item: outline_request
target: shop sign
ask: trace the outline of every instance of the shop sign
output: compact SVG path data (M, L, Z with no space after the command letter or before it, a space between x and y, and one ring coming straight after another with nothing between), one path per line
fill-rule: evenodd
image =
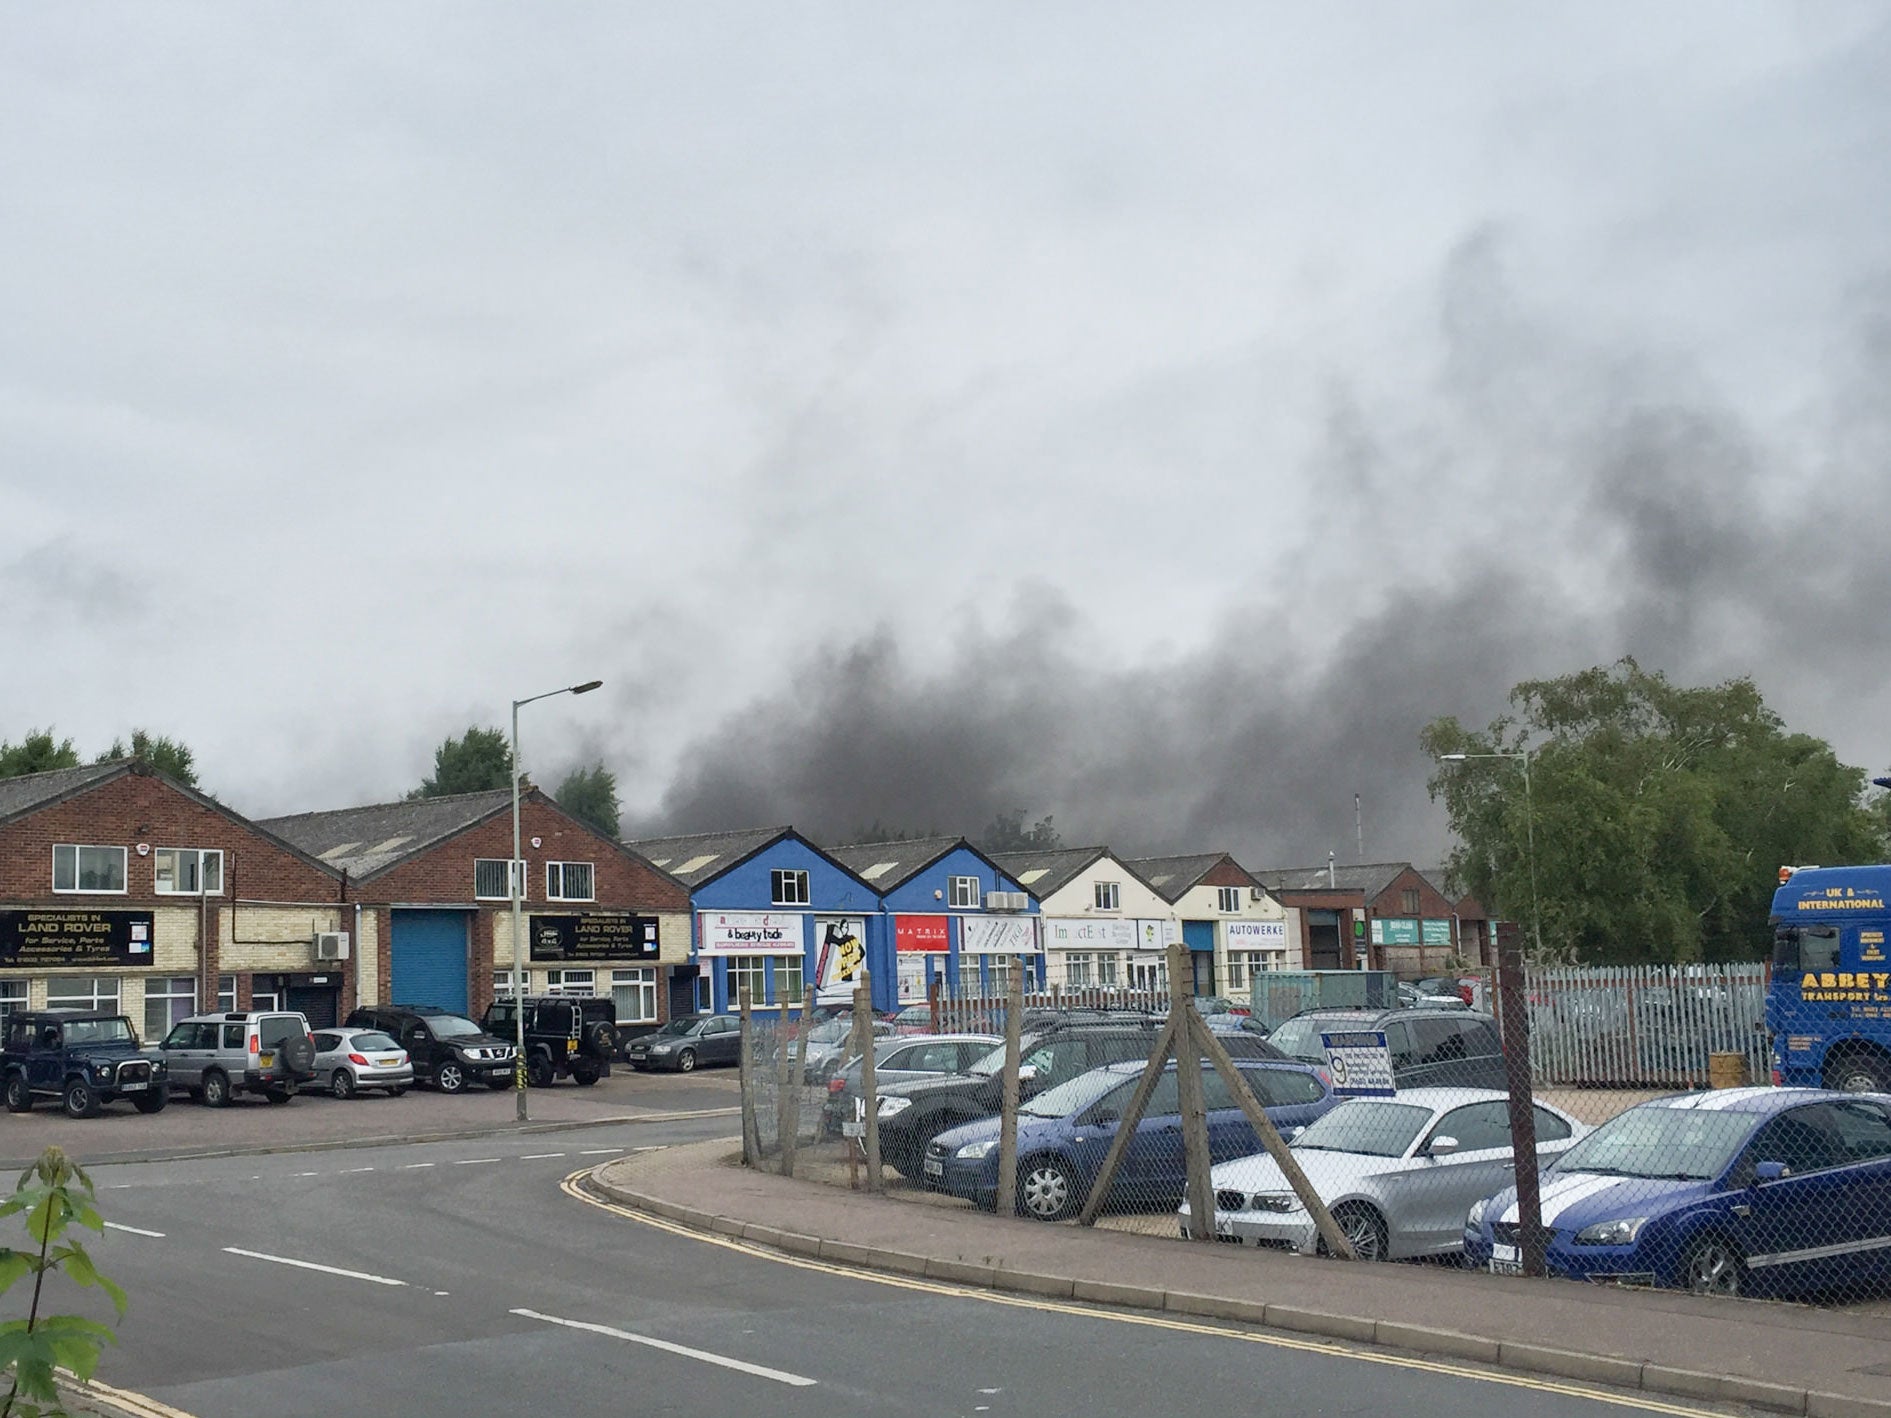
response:
M803 953L802 915L798 913L705 912L700 915L699 949L707 954L798 955Z
M1428 945L1449 946L1451 942L1451 922L1447 920L1426 919L1421 922L1422 943Z
M961 954L1036 954L1040 949L1036 918L1028 916L965 916L960 918Z
M74 909L0 910L0 968L25 970L52 967L89 966L96 967L147 966L153 963L154 916L151 911L121 911Z
M1285 922L1257 920L1226 920L1224 926L1226 947L1232 951L1274 951L1285 950L1287 946Z
M1161 950L1172 944L1181 942L1180 923L1172 919L1140 919L1135 922L1136 930L1136 948L1143 950Z
M1374 945L1416 945L1420 943L1419 921L1414 918L1374 918L1371 922L1371 940Z
M935 953L949 951L949 917L941 915L900 915L895 917L895 933L896 953L918 952Z
M657 919L627 914L576 914L572 915L534 915L529 922L530 958L534 961L571 962L654 960L660 955Z
M818 1002L831 1002L851 995L864 962L865 920L859 917L816 917Z
M1047 949L1070 951L1126 950L1137 948L1137 924L1134 920L1115 918L1043 918L1042 923L1043 943Z

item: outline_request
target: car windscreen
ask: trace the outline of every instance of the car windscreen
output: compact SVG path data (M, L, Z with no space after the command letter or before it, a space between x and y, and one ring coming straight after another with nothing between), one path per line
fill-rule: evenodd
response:
M1556 1172L1673 1179L1707 1179L1720 1175L1738 1153L1760 1119L1755 1113L1709 1112L1693 1108L1641 1106L1618 1115L1563 1154L1551 1170Z
M436 1037L443 1038L483 1034L479 1026L461 1016L444 1014L425 1016L425 1022Z
M1358 1099L1345 1101L1307 1127L1290 1145L1299 1150L1348 1152L1381 1157L1401 1157L1433 1117L1431 1108L1386 1101Z
M675 1037L686 1036L706 1022L699 1018L685 1017L672 1020L656 1032L657 1035Z
M1321 1040L1320 1033L1346 1027L1343 1021L1307 1016L1297 1016L1283 1022L1268 1035L1268 1041L1288 1057L1321 1064L1327 1061Z
M358 1051L390 1051L400 1049L398 1043L385 1033L372 1032L353 1035L349 1046Z
M64 1036L67 1046L112 1043L130 1043L134 1041L128 1023L121 1019L67 1021L64 1026Z
M1063 1118L1080 1112L1114 1092L1132 1085L1135 1078L1107 1069L1099 1069L1079 1076L1047 1090L1021 1106L1020 1112L1036 1117ZM998 1051L1002 1062L1002 1047Z

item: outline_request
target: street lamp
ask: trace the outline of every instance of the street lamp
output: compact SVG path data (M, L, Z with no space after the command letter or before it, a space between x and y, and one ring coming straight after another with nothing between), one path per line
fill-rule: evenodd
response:
M1533 824L1534 813L1530 774L1530 754L1526 751L1521 752L1447 753L1438 755L1438 761L1455 763L1479 759L1515 760L1521 767L1526 798L1526 832L1528 861L1532 900L1532 926L1536 955L1539 962L1544 959L1540 928L1540 903L1538 893Z
M564 694L584 694L601 687L601 679L511 701L511 771L513 852L508 867L512 931L512 950L511 987L515 1025L515 1091L517 1120L522 1123L528 1120L528 1084L526 1068L523 971L522 910L522 857L520 799L519 710L523 705Z

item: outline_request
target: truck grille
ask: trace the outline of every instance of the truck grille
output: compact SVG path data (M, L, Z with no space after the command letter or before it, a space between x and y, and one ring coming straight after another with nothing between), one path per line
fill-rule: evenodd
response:
M483 1060L502 1060L510 1057L513 1049L509 1046L495 1047L483 1046L470 1048L466 1050L468 1057Z
M135 1083L148 1083L151 1076L151 1064L147 1061L129 1061L118 1065L116 1076L119 1085Z

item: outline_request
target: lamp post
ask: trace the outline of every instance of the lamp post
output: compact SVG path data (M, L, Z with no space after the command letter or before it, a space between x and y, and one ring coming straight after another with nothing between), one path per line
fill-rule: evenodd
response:
M1521 767L1526 798L1526 830L1527 852L1532 901L1532 934L1537 960L1543 960L1543 949L1540 931L1540 903L1538 893L1536 860L1534 848L1534 813L1530 774L1530 755L1526 750L1521 752L1449 753L1438 755L1439 761L1456 763L1481 759L1509 760L1517 762Z
M522 891L523 885L520 800L519 710L523 705L564 694L584 694L601 687L601 679L579 684L512 701L511 714L510 772L512 793L512 859L508 864L512 933L511 989L515 1024L515 1091L517 1120L523 1123L528 1120L528 1085L525 1046L522 919Z

